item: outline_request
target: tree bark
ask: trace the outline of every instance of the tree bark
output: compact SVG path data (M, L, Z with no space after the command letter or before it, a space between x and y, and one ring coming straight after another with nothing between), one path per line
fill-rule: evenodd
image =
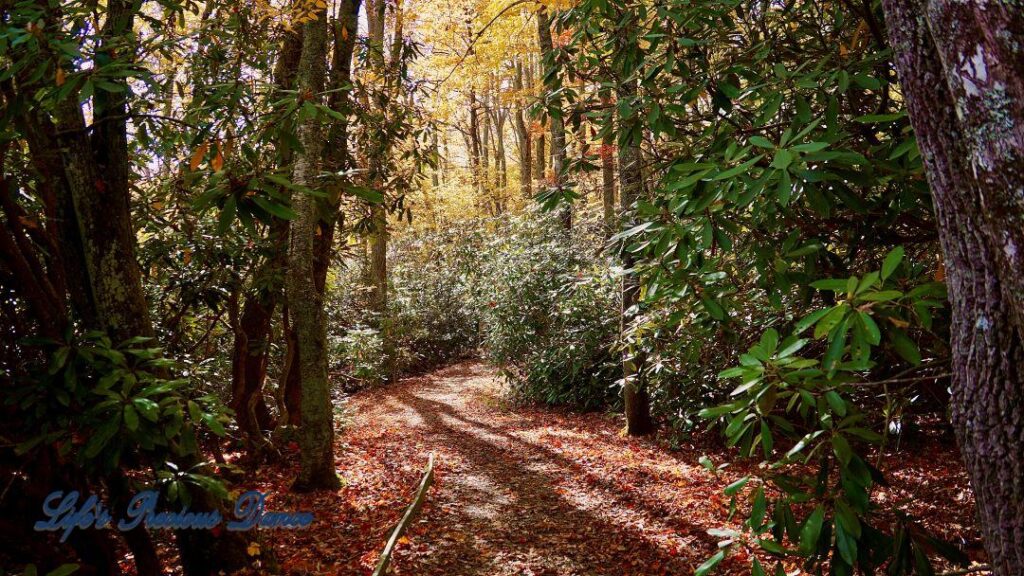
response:
M976 498L985 544L993 571L1000 576L1024 575L1024 306L1024 159L1024 59L1019 42L1024 35L1024 13L1019 5L1004 3L898 0L883 0L897 69L933 193L946 265L952 311L952 419Z
M299 475L292 486L293 491L335 490L341 486L334 467L333 416L327 367L326 326L323 294L316 289L315 275L314 238L320 221L314 197L308 194L295 193L292 202L296 216L291 224L289 244L289 265L287 277L287 297L300 349L299 368L302 382L301 399L302 420L299 435L301 454ZM327 36L327 17L325 11L318 14L314 20L303 25L303 43L296 84L302 97L315 101L321 99L326 76ZM293 181L300 186L317 187L316 178L320 170L324 137L318 120L308 118L298 127L298 136L303 148L295 162Z

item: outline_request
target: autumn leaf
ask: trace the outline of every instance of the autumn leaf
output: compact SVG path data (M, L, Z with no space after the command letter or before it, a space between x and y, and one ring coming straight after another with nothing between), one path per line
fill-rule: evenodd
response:
M220 171L223 167L224 161L224 156L222 152L222 147L219 142L217 145L217 150L215 155L211 162L211 167L214 172Z
M65 84L66 79L66 75L63 69L58 67L55 74L55 84L59 87Z
M190 170L194 171L198 169L209 149L209 145L207 143L203 143L193 151L189 164Z

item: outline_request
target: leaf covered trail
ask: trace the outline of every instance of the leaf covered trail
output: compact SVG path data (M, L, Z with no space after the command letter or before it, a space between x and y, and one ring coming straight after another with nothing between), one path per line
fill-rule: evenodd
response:
M349 406L337 465L347 485L337 493L300 496L278 492L293 470L280 468L262 475L263 489L277 492L267 506L272 509L313 509L318 519L312 530L272 534L273 548L284 573L369 574L390 530L410 500L430 452L436 454L435 483L417 520L400 542L392 565L396 575L567 576L689 574L716 550L717 539L706 531L728 526L728 502L721 489L745 473L745 464L735 463L722 472L708 472L697 461L705 453L720 463L720 448L690 444L671 451L662 440L622 438L617 418L537 408L511 408L502 399L500 381L493 369L478 363L465 363L356 395ZM939 532L947 536L976 535L969 507L952 503L966 487L960 466L953 466L940 481L929 471L932 486L911 478L907 489L919 495L922 507L946 500L941 510L931 509L932 519L942 518ZM742 552L724 560L719 573L749 573L749 560ZM919 457L904 458L907 469L912 469ZM922 462L935 459L923 451Z

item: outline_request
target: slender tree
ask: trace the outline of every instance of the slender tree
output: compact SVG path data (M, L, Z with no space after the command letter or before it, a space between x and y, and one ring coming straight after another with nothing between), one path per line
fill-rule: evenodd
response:
M520 190L523 197L529 199L532 195L532 182L531 178L532 162L532 148L531 137L527 122L525 97L523 97L524 85L523 60L518 58L515 62L514 88L517 93L517 102L515 114L515 129L518 143L519 159Z
M633 204L639 199L643 189L641 162L639 121L634 111L627 115L619 114L620 134L618 157L621 207L623 214L633 214ZM648 434L653 431L650 409L649 393L643 380L643 354L636 345L626 346L623 362L623 395L628 434L636 436ZM636 47L630 44L635 35L631 33L632 21L628 19L616 33L616 47L623 56L617 88L617 96L620 101L633 102L637 96L637 87L633 59L628 57ZM634 271L635 259L631 252L623 250L621 254L622 264L625 271L622 279L621 330L624 334L635 319L640 290L638 279ZM628 229L636 224L635 220L627 219L623 224Z
M332 490L341 487L334 465L333 417L327 368L326 325L323 294L316 288L314 240L319 224L319 215L314 197L305 193L295 193L292 202L296 216L291 224L288 255L287 296L300 350L299 367L302 382L301 399L301 425L299 437L301 460L299 475L291 488L296 491ZM327 47L327 16L325 10L303 25L303 45L297 73L296 84L300 97L312 102L321 101L325 83ZM293 180L298 186L315 187L320 169L324 138L319 119L307 118L298 127L298 136L302 146L294 166Z
M615 160L614 155L615 131L608 126L603 133L600 152L602 171L602 191L603 219L607 233L611 234L615 227ZM603 93L601 98L603 107L611 108L610 94ZM609 115L609 121L613 122L613 116Z
M566 139L564 121L561 111L557 109L553 111L549 108L548 112L551 137L551 167L555 181L554 186L561 189L564 185L564 172L566 156ZM553 57L554 49L550 21L546 8L542 7L537 13L539 47L546 60ZM549 94L557 91L560 81L557 74L545 73L545 87ZM567 229L572 227L572 208L568 205L562 207L561 216L562 225ZM558 66L552 59L551 66Z
M952 309L952 419L973 486L991 566L999 576L1024 575L1024 271L1024 47L1024 11L1018 3L942 2L927 4L905 0L884 0L890 42L895 52L896 66L932 189L944 254Z

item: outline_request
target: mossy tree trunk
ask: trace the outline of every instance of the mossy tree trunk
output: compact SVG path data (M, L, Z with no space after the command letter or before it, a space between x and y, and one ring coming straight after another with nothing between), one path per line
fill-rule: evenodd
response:
M945 259L952 312L952 419L977 501L982 531L993 571L1000 576L1024 575L1024 44L1024 11L1019 4L1006 3L899 0L883 0L896 66L933 193Z
M299 475L291 488L296 491L333 490L341 487L334 465L334 446L333 413L327 367L326 324L323 293L316 289L314 241L320 219L315 198L309 194L294 193L292 203L296 216L290 226L288 257L289 264L286 285L288 304L300 351L298 363L301 380L301 424L299 432L299 444L301 452ZM296 81L296 86L301 98L316 102L321 101L326 77L327 37L327 16L325 10L303 26L303 43ZM297 154L292 180L299 186L317 188L324 142L324 135L319 118L308 118L299 125L298 134L303 150Z

